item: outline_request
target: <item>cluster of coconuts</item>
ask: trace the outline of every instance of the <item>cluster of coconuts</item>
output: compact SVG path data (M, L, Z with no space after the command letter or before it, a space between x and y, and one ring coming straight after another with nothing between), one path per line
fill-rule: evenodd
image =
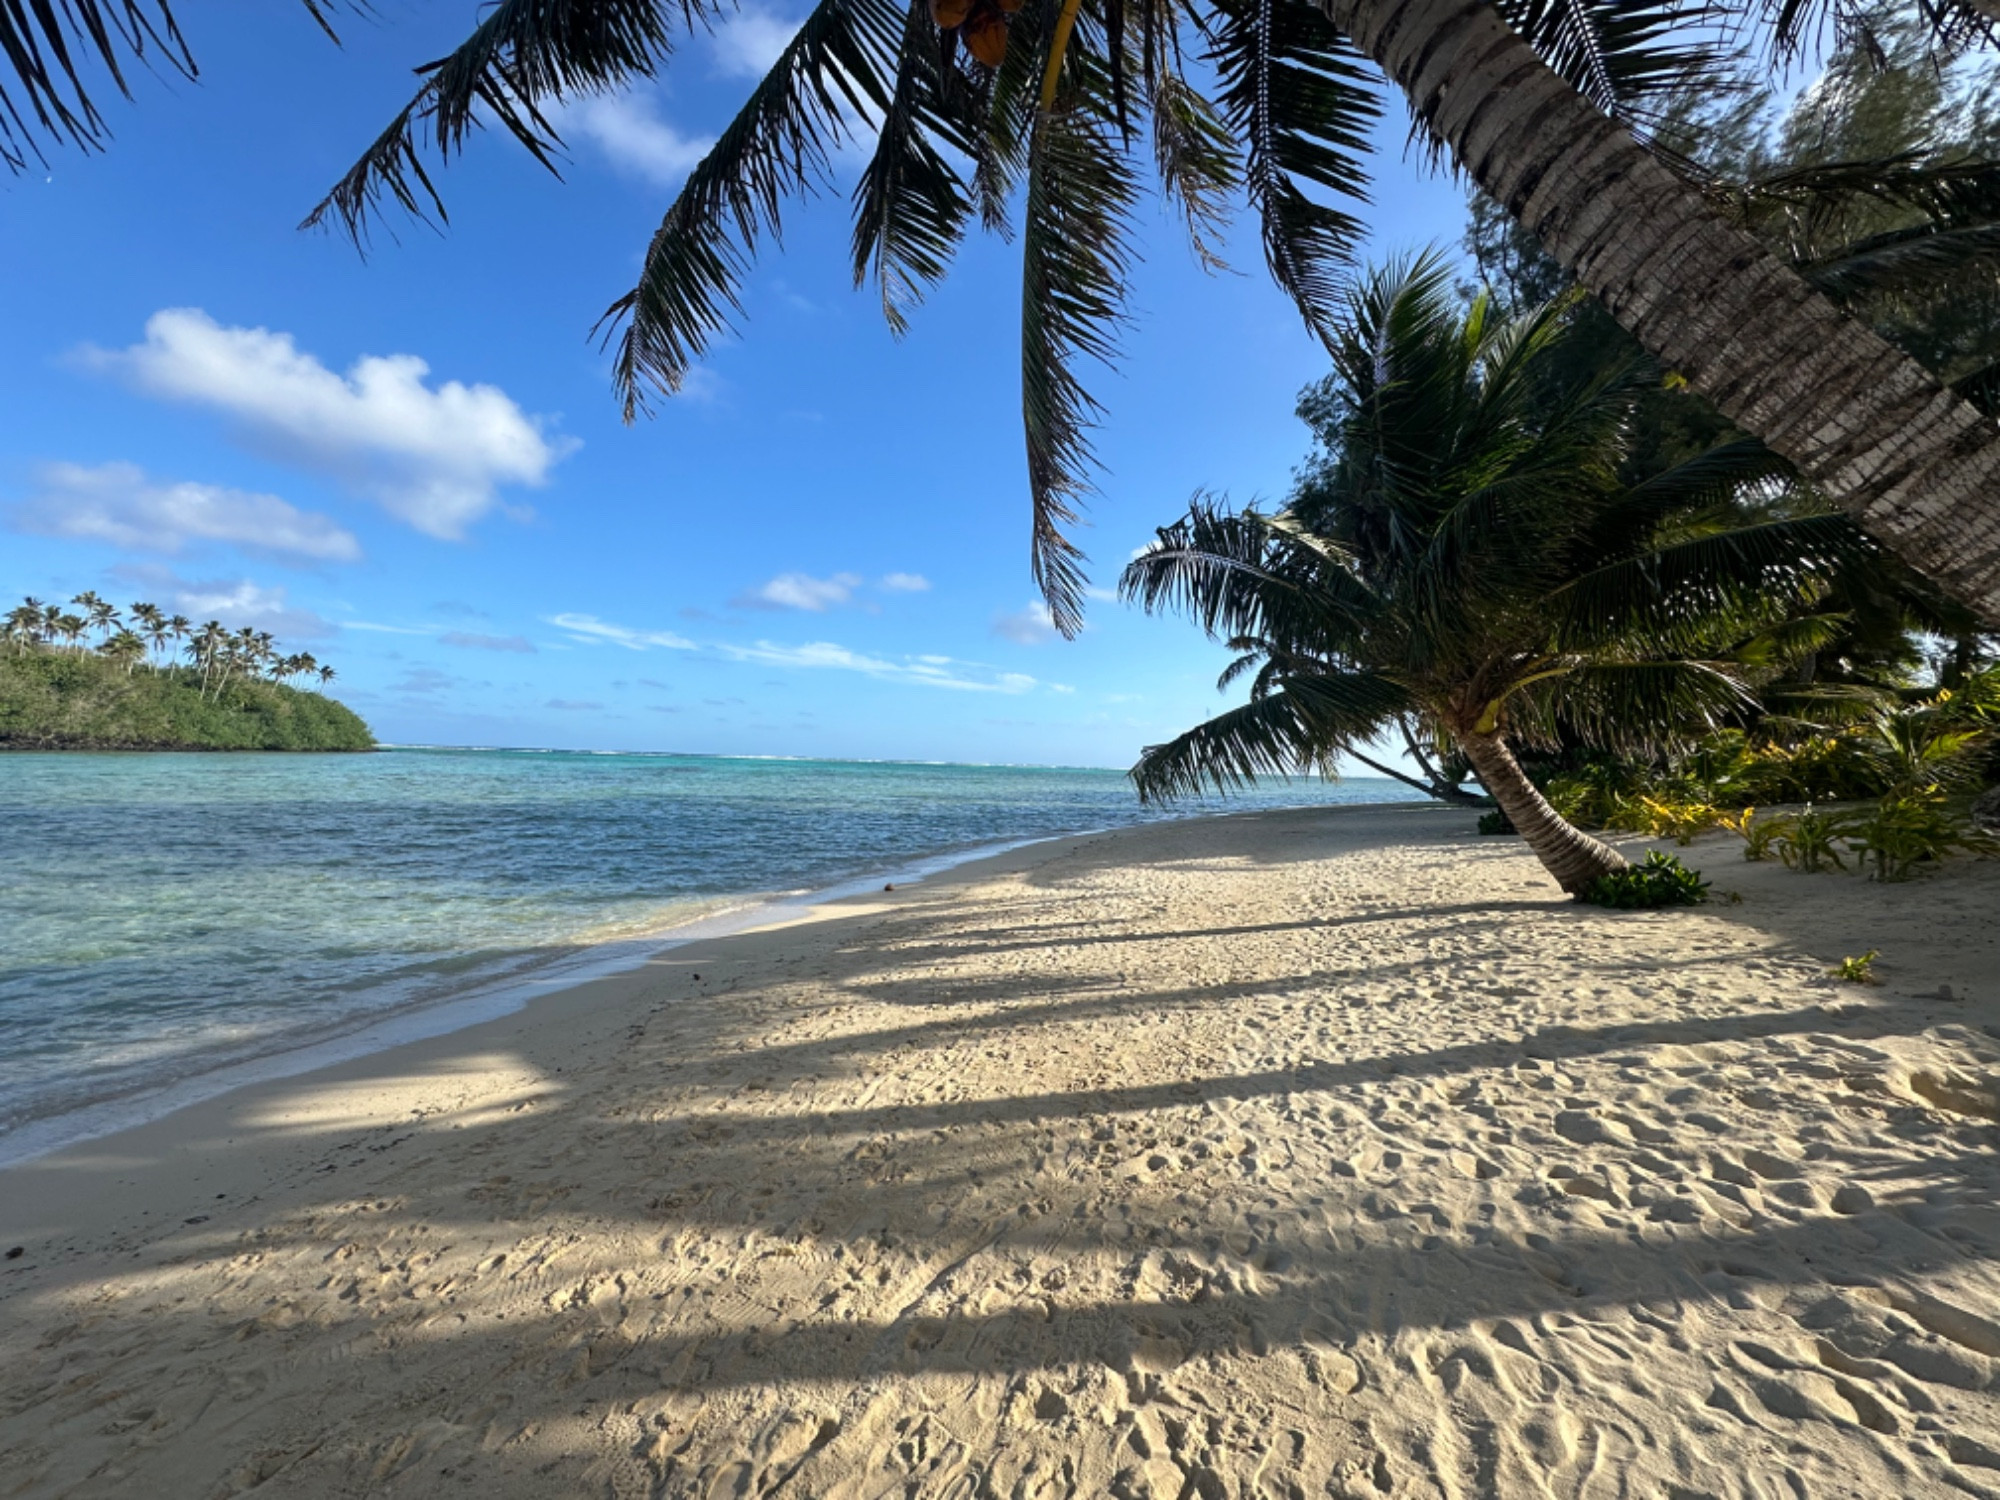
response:
M929 0L930 12L935 23L946 33L956 30L973 57L988 68L997 68L1004 57L1008 38L1008 18L1020 9L1025 0Z

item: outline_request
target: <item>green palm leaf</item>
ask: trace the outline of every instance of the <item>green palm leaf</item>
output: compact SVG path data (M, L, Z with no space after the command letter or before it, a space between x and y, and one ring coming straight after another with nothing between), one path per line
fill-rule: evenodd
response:
M1264 776L1313 771L1330 773L1339 750L1349 743L1366 743L1409 706L1409 694L1397 683L1373 673L1344 673L1292 678L1280 689L1213 718L1162 745L1148 747L1130 773L1143 801L1158 802L1198 796L1206 789L1231 792Z
M872 266L886 320L899 337L907 327L907 310L921 302L926 289L942 280L974 209L966 182L936 146L932 135L940 135L960 156L976 156L984 129L984 99L975 95L975 86L945 62L938 29L930 17L928 0L911 0L905 22L892 100L877 137L876 148L854 192L853 260L856 287L868 280Z
M147 63L157 57L171 70L189 79L196 75L194 61L165 0L10 0L0 7L0 52L10 73L0 75L0 160L11 172L25 171L31 158L43 163L42 143L90 148L102 146L109 129L91 94L85 73L100 67L121 95L131 97L123 66L126 60ZM312 4L313 14L326 24L319 7Z
M647 390L678 391L689 368L740 309L739 285L761 236L781 234L781 202L828 180L828 152L891 109L894 65L903 35L904 11L894 0L822 0L708 154L690 174L647 249L638 285L608 308L600 327L618 333L613 377L628 421L644 407Z
M1267 266L1280 287L1294 300L1307 324L1322 342L1331 343L1342 277L1361 229L1355 217L1308 194L1309 186L1362 205L1367 202L1369 137L1382 109L1375 74L1318 9L1302 0L1217 0L1210 26L1208 60L1217 73L1219 111L1246 146L1245 186L1260 218Z
M1075 365L1084 356L1109 365L1116 352L1115 334L1124 316L1133 211L1138 183L1122 148L1103 123L1081 109L1059 106L1038 119L1032 140L1023 233L1022 388L1032 515L1032 568L1058 631L1073 637L1082 626L1083 555L1065 534L1090 486L1091 455L1086 435L1101 409L1082 384Z
M445 216L442 200L421 162L426 142L445 160L462 149L484 110L551 172L563 142L545 111L553 103L614 89L653 74L672 49L674 32L704 24L721 13L717 0L497 0L466 41L446 57L417 69L425 79L413 98L304 221L304 228L338 221L349 235L361 240L386 198L414 217Z

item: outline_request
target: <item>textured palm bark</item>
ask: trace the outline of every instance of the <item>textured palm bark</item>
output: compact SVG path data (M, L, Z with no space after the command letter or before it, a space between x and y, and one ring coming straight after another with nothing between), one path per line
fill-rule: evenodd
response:
M1562 889L1574 897L1598 877L1627 868L1627 861L1614 849L1578 829L1561 817L1531 782L1505 742L1496 735L1465 734L1460 743L1483 785Z
M1467 174L1537 238L1642 344L1746 430L1789 459L1872 534L1966 602L1989 624L2000 624L2000 427L1951 394L1921 366L1839 310L1641 147L1630 133L1566 85L1484 0L1318 0L1327 15L1395 80Z

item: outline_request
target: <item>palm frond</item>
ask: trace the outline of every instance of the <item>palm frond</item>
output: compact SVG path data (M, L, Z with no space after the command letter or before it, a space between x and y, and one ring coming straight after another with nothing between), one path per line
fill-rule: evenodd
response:
M1111 364L1125 309L1136 176L1108 126L1081 108L1060 107L1039 116L1032 136L1023 235L1022 357L1023 412L1032 503L1032 569L1058 631L1072 637L1082 628L1083 555L1066 534L1091 486L1092 457L1087 436L1101 409L1084 387L1075 367L1081 357Z
M690 367L740 308L739 287L763 234L779 237L781 201L828 181L828 151L890 110L894 62L901 42L904 14L896 0L821 0L707 156L691 173L648 246L637 287L608 307L599 327L618 336L613 378L628 421L644 408L648 389L677 393Z
M1718 445L1633 484L1603 508L1591 525L1585 545L1597 557L1622 557L1646 549L1668 518L1730 505L1747 494L1790 479L1794 472L1790 464L1754 438L1743 438Z
M1713 64L1718 48L1712 43L1692 39L1688 6L1681 0L1500 0L1498 8L1510 25L1531 44L1549 66L1608 116L1630 122L1649 119L1651 102L1676 91Z
M1597 660L1529 686L1507 703L1509 733L1524 743L1550 749L1566 741L1627 754L1655 754L1673 749L1757 707L1732 662L1638 660L1627 662Z
M938 28L930 17L928 0L911 0L906 16L892 99L879 131L874 152L854 192L853 270L857 288L868 279L872 266L885 318L897 336L906 331L908 310L922 301L925 290L942 280L974 209L966 184L932 139L936 134L961 156L975 156L984 133L984 102L973 85L945 62Z
M1148 747L1129 774L1144 802L1163 802L1198 796L1206 789L1225 793L1255 782L1258 777L1315 771L1330 775L1338 751L1347 743L1366 743L1410 704L1407 692L1393 681L1369 672L1289 678L1282 688L1215 717L1162 745Z
M1229 228L1229 199L1241 182L1241 162L1227 125L1213 105L1169 65L1157 71L1148 86L1153 132L1154 157L1165 198L1181 210L1193 252L1205 268L1227 269L1216 244Z
M1318 8L1301 0L1215 0L1207 55L1219 78L1218 101L1221 114L1246 147L1245 187L1261 222L1266 261L1273 278L1294 301L1314 335L1331 345L1342 276L1362 228L1353 216L1308 194L1307 186L1362 205L1368 202L1368 177L1364 164L1381 107L1376 76Z
M8 71L0 74L0 163L16 174L27 169L31 160L45 164L43 145L99 148L110 132L93 96L89 73L100 69L121 96L132 97L124 69L128 61L149 65L155 57L173 72L192 79L198 71L166 0L10 0L0 7L0 54Z
M1621 558L1583 573L1546 595L1539 605L1555 649L1563 651L1598 649L1623 641L1643 640L1655 651L1711 649L1730 634L1739 638L1776 621L1788 610L1819 598L1841 559L1869 552L1874 545L1842 514L1780 519L1692 537L1638 556Z
M1199 495L1184 518L1158 531L1154 542L1129 564L1120 578L1119 595L1150 613L1185 612L1209 635L1256 640L1262 650L1297 649L1300 642L1313 641L1330 653L1355 636L1365 622L1381 623L1382 603L1352 571L1340 550L1320 539L1306 537L1252 511L1231 513Z
M1930 291L1954 282L1962 288L1972 276L1982 275L1990 282L2000 270L2000 222L1959 228L1940 228L1927 224L1866 237L1829 256L1798 266L1800 275L1836 302L1847 303L1866 296Z
M1914 211L1937 226L1991 222L2000 215L2000 162L1965 156L1940 157L1922 152L1904 152L1873 158L1855 158L1807 164L1737 182L1710 180L1703 183L1706 193L1748 223L1779 209L1796 215L1808 233L1820 231L1858 205L1871 204Z
M720 13L719 0L497 0L465 42L447 56L417 69L423 80L416 94L304 221L303 228L336 222L358 242L365 240L371 222L390 201L415 218L444 217L444 203L421 160L426 145L444 161L461 150L484 110L551 172L563 144L548 110L566 101L612 90L653 74L671 52L675 33L706 23Z

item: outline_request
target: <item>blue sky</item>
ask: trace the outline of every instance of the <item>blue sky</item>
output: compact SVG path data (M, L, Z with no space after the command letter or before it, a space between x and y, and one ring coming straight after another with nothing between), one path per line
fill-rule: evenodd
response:
M389 741L1117 765L1226 703L1212 686L1224 656L1189 626L1095 600L1080 640L1056 640L1033 603L1018 396L1018 249L976 237L899 344L848 275L845 191L793 209L782 253L767 250L748 286L742 336L717 350L685 395L624 427L589 327L634 278L639 255L678 182L806 9L798 0L752 0L716 36L688 40L657 87L573 111L566 181L554 181L507 141L485 138L440 178L453 219L447 234L401 225L364 260L345 241L293 227L407 95L410 65L446 50L472 22L470 4L384 5L328 45L299 6L215 0L182 16L203 70L198 85L140 76L107 155L54 154L50 169L0 186L10 263L0 318L0 592L62 599L84 589L265 629L337 666L340 693ZM1080 537L1106 590L1125 558L1200 487L1273 497L1306 447L1293 398L1324 366L1242 223L1227 251L1235 274L1204 275L1164 214L1148 217L1121 369L1088 377L1109 411L1098 445L1108 469ZM1458 240L1462 194L1405 159L1399 113L1382 130L1371 254Z

